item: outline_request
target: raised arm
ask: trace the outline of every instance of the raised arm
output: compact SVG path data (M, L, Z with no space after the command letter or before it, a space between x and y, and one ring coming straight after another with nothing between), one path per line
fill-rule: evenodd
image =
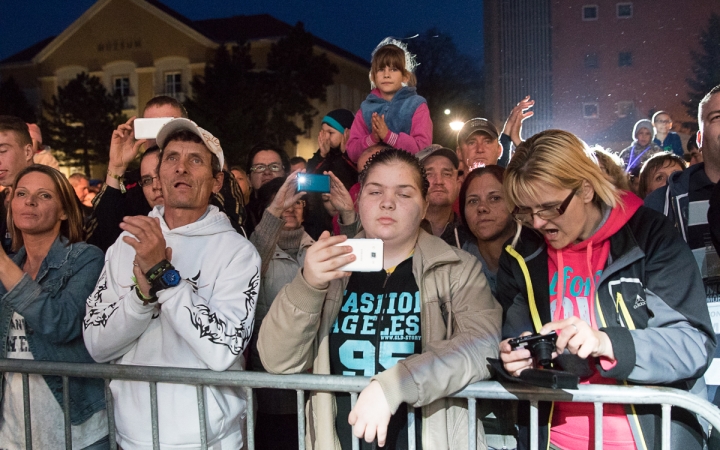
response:
M133 124L136 117L132 117L126 123L119 125L112 135L109 155L108 172L106 178L106 184L111 187L116 189L120 189L120 181L124 175L128 166L135 158L139 154L141 146L148 141L144 139L135 141Z
M513 143L516 147L524 141L521 138L522 124L527 118L534 116L534 112L528 110L535 105L535 101L530 99L530 96L527 96L517 104L511 111L503 127L502 134L508 135Z
M281 232L285 222L282 218L283 212L288 208L294 205L296 201L300 200L305 192L297 192L297 174L301 171L295 171L287 177L285 181L278 191L270 205L266 208L260 221L250 238L251 243L255 246L260 256L262 262L261 275L264 276L272 259Z

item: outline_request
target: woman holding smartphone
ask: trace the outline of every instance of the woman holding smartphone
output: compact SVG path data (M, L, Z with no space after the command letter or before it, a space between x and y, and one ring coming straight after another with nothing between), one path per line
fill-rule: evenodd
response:
M478 260L419 229L427 206L425 197L429 185L417 158L402 150L386 149L373 156L360 175L361 189L358 200L359 219L364 230L356 237L382 239L384 246L383 271L346 273L342 267L356 259L351 247L342 245L347 236L331 236L326 231L307 252L304 266L292 282L280 291L260 329L258 347L264 367L274 373L299 373L312 369L313 373L370 376L372 380L351 411L349 395L314 393L309 403L311 422L306 440L315 448L351 448L351 433L387 448L407 448L407 414L397 409L404 402L423 409L416 416L416 436L425 449L467 448L467 412L464 401L443 398L470 383L491 377L486 358L497 354L501 309L494 299ZM355 216L348 193L336 177L331 176L331 200L347 225ZM485 448L481 424L478 428L478 448Z
M250 345L249 370L264 371L257 350L257 337L262 322L277 294L284 285L292 281L304 261L306 251L314 241L305 231L302 224L306 207L302 192L297 193L297 176L300 172L296 171L286 178L275 178L262 185L255 195L260 207L264 209L262 218L250 238L261 257L261 283L255 313L255 324ZM256 389L257 407L255 441L257 450L280 448L290 450L298 448L297 437L297 404L295 392L277 389Z

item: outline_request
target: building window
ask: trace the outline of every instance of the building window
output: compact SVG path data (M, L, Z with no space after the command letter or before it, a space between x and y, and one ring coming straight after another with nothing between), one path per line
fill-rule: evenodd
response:
M181 72L165 72L165 94L169 96L175 96L182 93L182 81Z
M634 110L634 101L620 101L616 103L616 113L620 119L629 116Z
M633 15L633 4L631 3L617 3L616 7L617 15L618 18L631 18Z
M618 55L618 66L621 67L627 67L632 66L632 52L620 52Z
M583 117L586 119L594 119L599 117L598 109L598 105L597 101L592 103L583 103Z
M599 67L598 60L598 56L595 52L591 54L586 54L585 57L584 64L585 68L597 68Z
M121 76L117 76L113 78L113 91L119 95L124 98L130 96L130 81L128 76L123 75Z
M598 19L598 5L586 5L582 7L582 20L587 21L593 21Z

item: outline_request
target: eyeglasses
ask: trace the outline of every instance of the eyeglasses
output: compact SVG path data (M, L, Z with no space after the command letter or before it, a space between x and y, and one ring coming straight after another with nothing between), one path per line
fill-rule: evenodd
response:
M303 200L297 200L294 204L294 208L297 209L301 209L305 207L305 201Z
M157 176L153 177L149 176L145 176L141 178L139 183L142 188L147 187L152 185L154 181L154 180L160 178Z
M531 225L533 221L533 215L543 220L551 220L564 214L577 191L575 188L559 206L547 208L533 213L531 208L525 207L521 208L516 206L512 213L513 216L516 220L528 225Z
M670 120L656 120L656 122L654 123L661 124L669 124L673 122Z
M264 164L259 164L253 165L250 169L250 171L254 173L257 172L261 172L261 173L266 171L269 170L273 172L278 172L283 170L283 166L277 163L273 163L268 165Z

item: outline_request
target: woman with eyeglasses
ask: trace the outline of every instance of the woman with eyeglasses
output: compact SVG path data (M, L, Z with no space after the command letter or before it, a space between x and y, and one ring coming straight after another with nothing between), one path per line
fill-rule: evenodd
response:
M250 200L246 206L247 219L244 225L246 231L250 236L262 218L266 206L260 205L257 198L259 189L266 183L276 178L285 178L290 172L290 164L288 155L281 149L271 144L265 143L259 143L251 149L247 159L246 171L250 178L250 184L252 188Z
M273 301L283 286L291 282L304 262L306 250L315 242L304 230L302 225L305 215L305 200L302 199L304 192L297 193L297 176L298 170L286 178L275 178L262 185L257 192L258 205L263 208L262 218L250 238L261 256L261 284L255 314L255 322L251 344L250 370L265 371L260 361L257 349L258 330ZM296 395L295 391L268 389L256 389L256 395L258 408L255 438L257 449L276 448L290 449L297 448L297 409Z
M704 373L717 345L708 312L702 281L690 249L663 216L642 206L642 201L630 192L617 190L603 175L586 144L569 132L550 130L537 134L518 146L507 168L503 187L516 220L538 232L507 246L499 262L497 296L504 309L503 337L512 338L525 334L557 332L553 368L575 372L583 384L631 384L668 386L686 390L705 398ZM594 422L593 404L540 402L540 448L563 449L593 448ZM605 405L603 419L603 439L607 449L659 448L660 405ZM672 409L672 448L702 449L706 434L694 416L679 408ZM499 346L505 370L513 376L536 366L528 349L513 350L506 339ZM518 412L520 425L519 445L529 445L528 408L521 407Z

